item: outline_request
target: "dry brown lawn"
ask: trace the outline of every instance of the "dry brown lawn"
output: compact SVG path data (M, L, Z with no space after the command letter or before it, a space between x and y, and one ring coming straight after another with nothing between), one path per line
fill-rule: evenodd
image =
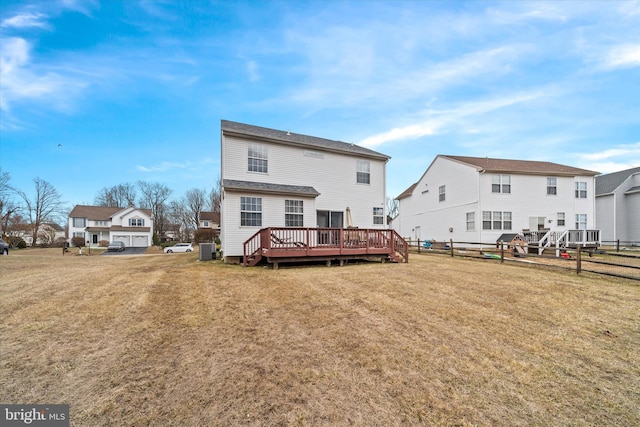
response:
M343 267L250 268L197 261L197 254L129 256L60 256L57 249L16 251L0 259L0 401L7 403L68 403L71 407L71 425L76 426L281 426L342 426L450 425L523 426L635 426L640 424L640 289L638 282L481 260L412 255L410 264L350 264Z

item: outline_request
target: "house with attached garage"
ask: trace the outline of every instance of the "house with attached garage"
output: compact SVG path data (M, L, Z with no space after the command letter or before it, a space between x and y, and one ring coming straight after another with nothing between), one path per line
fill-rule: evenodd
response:
M505 233L521 233L531 248L537 248L539 253L550 247L557 248L579 244L586 246L598 245L600 241L599 233L596 229L595 180L597 172L549 162L443 155L438 155L417 182L396 197L399 203L399 215L393 220L393 226L400 235L408 239L463 242L494 243Z
M349 143L223 120L221 124L221 236L223 256L226 262L241 262L245 265L254 265L262 259L276 263L286 258L290 260L314 257L330 262L334 259L342 261L350 255L396 256L385 252L395 243L386 222L386 165L390 157L372 150Z
M123 208L80 205L76 205L69 214L69 238L81 237L91 246L98 246L101 241L115 242L120 241L124 243L126 247L148 247L153 245L153 222L151 210L132 207Z
M596 176L596 224L602 231L602 241L608 243L619 243L623 245L640 245L640 166L622 171Z

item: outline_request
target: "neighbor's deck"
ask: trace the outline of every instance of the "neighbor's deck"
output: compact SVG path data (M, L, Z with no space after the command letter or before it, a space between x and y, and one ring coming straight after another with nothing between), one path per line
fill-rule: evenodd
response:
M375 257L384 260L389 259L396 262L408 262L408 244L394 230L386 229L353 229L331 228L264 228L257 232L244 243L243 266L252 266L265 259L277 268L279 262L295 262L315 260L324 260L329 264L333 260L339 260L341 265L347 259L368 258Z

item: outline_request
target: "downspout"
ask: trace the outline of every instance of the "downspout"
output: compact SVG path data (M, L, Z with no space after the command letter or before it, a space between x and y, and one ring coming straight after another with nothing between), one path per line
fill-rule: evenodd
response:
M477 209L478 213L479 223L478 241L483 243L483 221L481 205L480 190L481 192L480 185L481 180L480 177L485 174L486 170L481 169L478 174L479 176L477 184ZM513 222L513 217L512 220Z

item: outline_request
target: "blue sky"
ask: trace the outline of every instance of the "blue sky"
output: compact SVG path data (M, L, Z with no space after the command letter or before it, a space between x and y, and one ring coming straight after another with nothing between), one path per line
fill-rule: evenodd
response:
M165 183L179 199L190 188L211 189L220 172L220 119L224 119L364 145L392 157L387 168L387 194L395 197L420 177L437 154L443 154L551 161L606 173L640 166L640 3L636 1L313 1L103 1L91 0L3 1L0 10L0 164L15 187L30 192L37 176L53 184L68 204L92 204L99 189L137 180Z

